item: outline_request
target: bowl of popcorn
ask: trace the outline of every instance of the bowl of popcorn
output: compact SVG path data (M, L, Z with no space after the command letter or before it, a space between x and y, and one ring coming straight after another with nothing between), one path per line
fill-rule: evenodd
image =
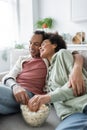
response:
M22 105L20 106L23 118L24 118L25 122L29 124L29 125L34 127L39 126L40 126L45 122L49 115L50 111L50 107L47 105L43 104L39 109L37 112L34 112L30 111L29 107L26 105Z

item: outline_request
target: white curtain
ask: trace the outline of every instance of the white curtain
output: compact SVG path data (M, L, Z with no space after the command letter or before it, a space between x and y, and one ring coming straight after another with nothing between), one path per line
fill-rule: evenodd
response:
M17 0L0 0L0 49L14 46L15 41L18 41L18 25L17 10L18 12L17 5Z

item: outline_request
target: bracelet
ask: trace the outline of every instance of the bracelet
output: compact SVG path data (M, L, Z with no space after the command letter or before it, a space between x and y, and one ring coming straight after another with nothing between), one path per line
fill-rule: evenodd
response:
M12 85L11 88L12 90L14 86L17 85L16 83Z
M6 78L4 82L5 85L7 83L5 82L9 79L13 79L14 81L14 78L10 77L8 78Z

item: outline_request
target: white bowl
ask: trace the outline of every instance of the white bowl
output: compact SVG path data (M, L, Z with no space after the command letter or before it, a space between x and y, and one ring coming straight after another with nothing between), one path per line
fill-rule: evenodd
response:
M22 113L22 115L24 119L26 122L27 123L32 126L33 126L33 127L42 125L46 120L48 116L50 111L50 107L46 105L43 104L37 112L34 112L30 111L27 105L21 105L21 108L20 106Z

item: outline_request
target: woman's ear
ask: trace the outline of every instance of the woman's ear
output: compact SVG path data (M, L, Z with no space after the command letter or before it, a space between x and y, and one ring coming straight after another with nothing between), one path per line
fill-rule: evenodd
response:
M54 50L57 46L57 44L53 44Z

